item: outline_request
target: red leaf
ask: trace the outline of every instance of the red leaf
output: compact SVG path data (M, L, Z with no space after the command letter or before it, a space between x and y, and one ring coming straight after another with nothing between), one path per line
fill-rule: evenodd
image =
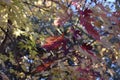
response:
M46 42L42 47L46 49L47 50L55 50L59 48L61 45L62 47L62 43L64 40L64 34L60 36L57 36L49 37L44 41Z
M87 22L84 24L85 28L90 35L97 40L100 40L100 35L99 34L90 23Z
M42 65L37 66L37 67L34 72L40 72L44 70L45 70L50 67L50 65L54 62L48 62Z
M85 28L88 33L89 34L94 38L97 40L100 40L100 36L99 33L95 30L91 23L91 21L92 21L94 20L90 17L90 13L92 13L92 11L88 9L83 10L85 11L79 11L80 15L79 20L80 18L80 22Z
M89 16L91 15L89 14L93 12L89 9L87 8L83 11L83 15L84 15L86 16L84 17Z
M43 65L41 65L37 67L35 71L36 72L40 72L46 69L45 68Z
M83 43L81 47L86 50L92 50L92 47L89 43L87 46L87 43Z
M89 54L95 57L94 53L91 51L93 47L89 44L88 46L87 43L83 43L81 46L81 48L87 52Z

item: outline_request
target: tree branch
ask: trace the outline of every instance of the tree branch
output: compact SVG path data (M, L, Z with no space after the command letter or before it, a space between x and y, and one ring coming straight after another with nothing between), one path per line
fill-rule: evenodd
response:
M5 36L5 37L1 44L0 45L0 52L3 52L6 42L7 42L8 38L13 42L14 42L10 36L9 34L9 30L7 28L7 31L3 30L5 29L0 26L0 29L4 32Z
M1 44L0 45L0 52L3 52L4 48L5 45L8 38L8 35L5 34L7 33L1 26L0 29L4 32L5 36L5 37Z

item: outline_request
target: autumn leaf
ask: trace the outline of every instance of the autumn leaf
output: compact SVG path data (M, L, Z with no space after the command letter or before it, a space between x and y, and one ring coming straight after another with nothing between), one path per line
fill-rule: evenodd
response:
M92 50L93 47L89 44L85 43L83 43L82 46L83 49Z
M43 48L45 48L47 50L55 50L59 48L61 45L62 47L62 43L64 40L64 34L60 35L62 36L54 36L46 38L45 43L42 47Z
M90 12L91 14L92 12L93 11L87 8L83 11L82 15L83 14L86 18L86 16L90 16Z
M53 62L49 62L45 63L36 67L35 71L32 72L40 72L45 70L50 67Z
M79 11L80 15L79 19L81 24L83 25L88 33L89 34L95 39L98 40L100 40L100 35L99 34L94 28L91 23L91 21L94 21L94 19L90 17L90 13L92 13L92 11L88 9L83 10L85 11Z
M85 43L83 43L80 47L89 54L93 56L94 57L95 57L94 53L91 51L93 47L89 44Z
M100 35L99 34L90 23L86 23L85 25L84 23L85 28L90 35L95 39L99 41L100 39Z

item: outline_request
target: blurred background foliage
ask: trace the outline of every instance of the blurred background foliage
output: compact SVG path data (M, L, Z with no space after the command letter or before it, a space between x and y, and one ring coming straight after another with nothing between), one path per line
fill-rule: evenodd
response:
M112 1L106 0L0 0L0 80L89 80L120 80L120 61L119 63L120 57L120 0L110 0Z

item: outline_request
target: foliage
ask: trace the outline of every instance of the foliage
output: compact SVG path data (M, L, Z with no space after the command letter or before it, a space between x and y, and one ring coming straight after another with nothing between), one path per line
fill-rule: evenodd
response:
M119 61L120 57L120 32L119 34L120 28L120 1L116 0L113 2L106 0L48 0L1 0L0 3L0 79L7 80L28 80L26 79L33 80L120 80L120 63Z

